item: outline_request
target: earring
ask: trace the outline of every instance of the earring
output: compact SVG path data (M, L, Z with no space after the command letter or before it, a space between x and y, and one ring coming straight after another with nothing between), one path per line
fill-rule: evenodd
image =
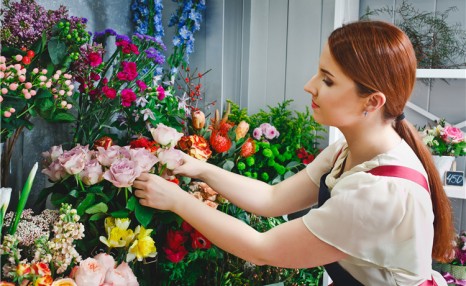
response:
M367 117L368 111L364 111L363 113L364 117Z

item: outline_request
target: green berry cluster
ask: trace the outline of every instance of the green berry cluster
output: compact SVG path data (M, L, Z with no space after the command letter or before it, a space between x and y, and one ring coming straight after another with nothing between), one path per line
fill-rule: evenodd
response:
M278 177L282 180L284 175L289 169L285 166L293 157L293 153L288 147L277 144L272 144L269 142L264 142L256 141L256 147L255 154L246 158L239 157L236 167L240 174L269 183L270 183Z
M88 42L90 38L89 33L85 29L85 25L78 22L73 27L69 21L62 21L58 23L59 36L60 40L64 41L69 45L73 45L80 46Z

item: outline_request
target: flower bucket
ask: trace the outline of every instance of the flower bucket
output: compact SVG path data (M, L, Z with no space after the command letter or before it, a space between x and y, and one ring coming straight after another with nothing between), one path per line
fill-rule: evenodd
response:
M434 155L433 158L435 166L436 166L440 176L440 177L443 183L444 182L445 174L446 172L451 170L452 166L455 161L455 157L453 156L440 156Z

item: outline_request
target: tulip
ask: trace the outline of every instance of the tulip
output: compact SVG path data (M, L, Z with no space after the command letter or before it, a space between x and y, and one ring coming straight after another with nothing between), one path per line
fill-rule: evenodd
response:
M236 140L238 140L242 138L246 135L249 130L249 125L246 121L242 120L238 125L235 131L236 135Z
M202 129L205 125L205 115L202 111L198 110L196 110L192 115L192 124L194 129L198 130Z

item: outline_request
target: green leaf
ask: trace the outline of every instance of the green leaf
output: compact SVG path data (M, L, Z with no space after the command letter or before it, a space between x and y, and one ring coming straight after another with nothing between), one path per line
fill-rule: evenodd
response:
M85 210L85 213L90 214L102 213L106 213L108 211L108 207L106 203L101 202L99 203L94 205L90 207Z
M222 167L224 169L230 171L232 170L234 166L234 162L230 160L226 160Z
M139 203L136 197L135 196L131 196L127 203L126 208L131 211L135 211L136 205L139 204Z
M48 44L49 55L53 64L57 65L63 61L66 55L66 47L65 43L61 41L57 38L51 38Z
M287 171L284 175L284 179L286 179L294 175L295 173L291 171Z
M73 122L77 119L71 114L66 112L57 112L59 113L55 113L51 119L52 121L57 122Z
M151 208L140 205L139 201L136 200L135 213L136 218L141 225L147 228L154 215L155 211L153 208Z
M129 210L125 209L123 209L121 210L115 211L110 213L111 216L115 218L128 218L130 214Z
M108 216L104 213L102 212L94 214L91 216L90 216L89 220L92 221L96 221L106 217Z
M95 201L95 194L90 193L88 194L87 194L84 200L80 203L76 209L77 209L77 214L81 216L85 213L85 209L86 211Z
M14 235L15 233L21 217L22 211L23 211L30 193L31 189L38 167L38 163L36 162L32 168L27 178L21 193L20 192L19 200L13 221L13 222L10 226L8 234Z

